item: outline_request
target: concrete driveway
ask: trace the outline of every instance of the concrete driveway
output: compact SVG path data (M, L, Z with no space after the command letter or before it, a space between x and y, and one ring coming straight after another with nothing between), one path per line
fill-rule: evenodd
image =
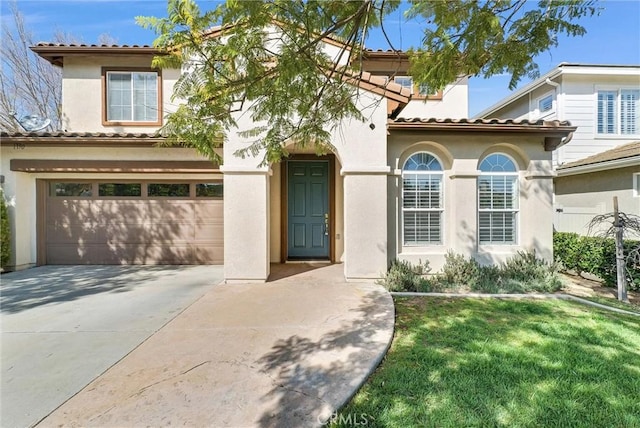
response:
M1 427L27 427L35 424L128 354L180 313L200 298L223 278L222 266L46 266L2 275L0 279L0 307L2 328L1 347Z
M221 285L214 287L128 355L45 418L39 427L134 427L159 426L280 428L285 427L320 427L351 397L383 358L393 336L394 308L391 296L379 285L371 283L344 283L343 265L296 264L292 265L272 265L271 281L265 284L245 284ZM374 423L375 415L340 415L359 425Z

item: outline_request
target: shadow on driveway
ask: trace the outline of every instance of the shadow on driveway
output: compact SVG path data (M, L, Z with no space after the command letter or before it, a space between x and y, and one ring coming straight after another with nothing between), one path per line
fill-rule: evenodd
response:
M44 266L1 275L0 309L5 313L14 313L44 305L75 300L90 295L113 292L126 292L159 276L165 277L178 275L191 266L115 266L86 265L82 266Z

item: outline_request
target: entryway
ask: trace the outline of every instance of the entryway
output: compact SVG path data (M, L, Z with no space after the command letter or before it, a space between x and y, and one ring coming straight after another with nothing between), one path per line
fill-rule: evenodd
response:
M332 166L330 160L317 160L295 160L286 162L286 220L286 260L331 260L331 250L333 215L331 204L331 174Z

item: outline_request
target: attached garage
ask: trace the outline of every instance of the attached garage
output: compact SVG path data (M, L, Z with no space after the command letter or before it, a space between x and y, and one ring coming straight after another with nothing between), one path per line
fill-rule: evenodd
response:
M223 264L223 184L221 179L195 182L160 180L151 181L133 180L83 180L56 179L50 180L38 180L38 186L40 207L38 211L39 235L39 264Z

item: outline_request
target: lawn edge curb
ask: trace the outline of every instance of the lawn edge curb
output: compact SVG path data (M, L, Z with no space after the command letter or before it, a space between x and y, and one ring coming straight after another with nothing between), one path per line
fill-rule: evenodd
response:
M419 296L430 297L472 298L524 299L550 299L569 300L586 305L613 312L626 315L630 315L640 317L640 313L633 312L598 303L585 299L571 295L562 293L556 294L534 294L516 293L512 294L506 293L499 293L495 294L487 293L450 293L428 292L390 292L391 296L406 297L415 297Z

